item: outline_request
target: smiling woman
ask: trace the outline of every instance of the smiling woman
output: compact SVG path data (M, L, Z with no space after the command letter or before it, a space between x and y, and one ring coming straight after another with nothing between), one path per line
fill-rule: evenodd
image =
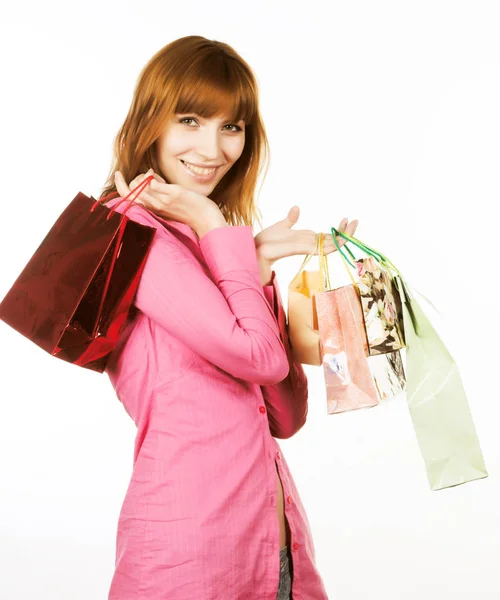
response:
M134 300L134 308L105 369L125 409L137 425L133 472L118 522L116 565L108 600L184 600L195 598L202 600L288 600L325 600L327 596L315 563L315 553L309 522L290 471L276 438L291 438L305 423L308 410L308 384L302 365L293 360L287 334L286 319L275 273L261 267L252 228L257 212L254 199L257 178L268 157L268 143L259 112L255 76L240 56L228 45L193 35L172 42L153 57L141 73L129 113L116 139L112 179L122 197L150 174L154 177L136 204L111 200L106 205L157 231ZM259 254L272 238L279 241L290 228L279 224L260 240ZM309 251L309 231L300 250ZM110 182L101 197L116 189Z

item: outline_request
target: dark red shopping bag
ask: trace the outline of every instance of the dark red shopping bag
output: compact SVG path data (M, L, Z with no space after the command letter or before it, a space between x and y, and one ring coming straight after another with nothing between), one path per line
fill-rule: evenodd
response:
M111 209L101 203L119 193L115 192L97 201L80 192L59 217L13 285L0 305L0 318L24 336L52 355L69 362L101 373L127 319L156 230L129 219L125 214L135 198L131 200L123 214L113 212L118 205L136 191L138 196L154 176L150 176Z

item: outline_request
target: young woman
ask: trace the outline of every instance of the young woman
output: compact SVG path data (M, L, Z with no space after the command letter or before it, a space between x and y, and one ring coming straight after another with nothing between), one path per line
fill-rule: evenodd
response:
M257 214L254 198L257 179L269 150L259 110L257 82L248 64L227 44L191 35L170 43L153 56L140 75L130 110L116 138L114 164L101 198L116 190L122 199L148 177L153 178L133 204L116 198L105 203L137 222L157 229L140 281L130 317L106 369L120 401L137 426L133 472L118 520L116 566L109 594L109 600L285 600L321 600L328 597L315 564L315 553L308 520L287 464L275 438L290 438L306 423L308 388L302 365L293 361L287 334L286 316L272 264L281 257L314 252L316 232L291 230L299 215L294 206L287 218L253 236L252 225ZM332 236L325 233L325 253L335 250ZM356 222L343 221L338 228L354 233Z

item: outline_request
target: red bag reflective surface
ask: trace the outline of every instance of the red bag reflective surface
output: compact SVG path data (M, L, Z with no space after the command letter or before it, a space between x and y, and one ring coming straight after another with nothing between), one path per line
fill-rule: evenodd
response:
M68 362L102 373L127 319L156 230L129 219L126 215L114 212L96 200L80 192L59 217L0 304L0 318L14 329L52 355ZM137 189L150 181L149 177Z

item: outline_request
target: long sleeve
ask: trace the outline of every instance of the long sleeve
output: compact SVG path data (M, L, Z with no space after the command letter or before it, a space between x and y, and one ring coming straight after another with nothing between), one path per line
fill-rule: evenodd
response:
M284 439L289 438L302 428L306 421L308 410L308 382L302 364L294 361L292 354L287 331L286 315L278 285L276 274L273 269L271 284L262 287L267 299L273 311L280 330L280 336L285 348L289 365L289 373L285 379L280 382L269 385L260 385L267 408L271 435L276 438Z
M136 307L195 352L218 367L236 377L257 384L276 384L287 376L289 367L279 328L272 310L267 301L261 284L252 228L248 226L228 226L210 230L200 238L199 244L211 277L205 271L203 266L181 242L164 226L139 205L134 205L126 212L129 218L158 229L149 253L134 300Z

